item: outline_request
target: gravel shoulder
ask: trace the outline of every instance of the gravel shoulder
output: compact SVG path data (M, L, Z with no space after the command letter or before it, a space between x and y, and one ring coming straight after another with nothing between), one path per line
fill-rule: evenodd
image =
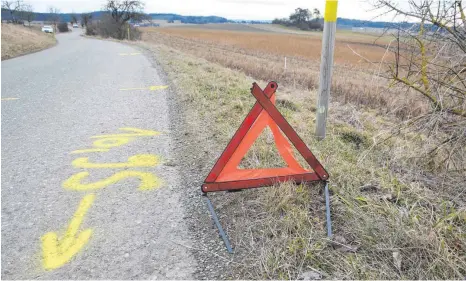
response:
M228 254L223 241L220 237L217 229L214 225L209 212L203 195L200 188L206 175L210 170L209 164L218 157L219 147L215 138L211 138L212 134L207 126L202 126L193 109L186 101L184 95L180 94L181 89L177 86L175 81L168 77L160 63L160 53L156 52L149 46L142 44L136 44L152 62L153 67L160 73L162 78L170 87L167 101L169 106L170 130L172 134L172 138L174 157L169 164L178 168L180 175L180 185L183 189L181 196L185 211L185 220L189 230L192 246L188 247L195 258L198 265L193 278L206 280L219 279L225 279L231 275L231 263L235 263L235 254ZM216 200L211 198L215 205Z

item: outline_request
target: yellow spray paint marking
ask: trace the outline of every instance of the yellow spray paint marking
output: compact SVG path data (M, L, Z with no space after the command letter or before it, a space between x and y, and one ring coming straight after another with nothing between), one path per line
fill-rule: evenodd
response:
M337 19L337 14L338 0L327 0L326 3L324 18L325 21L328 22L335 22Z
M65 189L75 190L80 191L85 191L104 188L105 187L127 178L134 177L139 178L141 182L137 190L149 190L157 188L162 185L162 180L150 173L146 172L132 171L121 171L103 180L97 181L93 183L84 184L80 182L89 176L89 172L81 172L73 175L69 178L62 184Z
M99 152L108 152L109 150L110 149L100 148L92 148L90 149L85 149L72 151L70 154L78 154L82 153Z
M125 144L135 139L125 136L120 136L116 137L115 135L107 135L110 137L105 137L105 138L94 141L93 144L95 147L102 148L108 148L117 147ZM93 138L95 137L90 137Z
M162 133L156 131L139 129L135 128L131 128L125 127L126 128L121 128L118 130L133 132L135 133L127 134L117 134L101 135L90 137L93 138L110 138L127 137L146 136L156 136ZM94 144L95 146L95 141Z
M137 90L149 90L153 91L156 90L165 89L169 87L166 85L160 85L158 86L143 87L133 88L124 88L120 89L120 91L124 91Z
M94 148L82 149L73 151L69 154L76 154L96 152L108 152L110 148L121 146L135 139L133 137L146 136L155 136L161 134L160 132L150 130L146 130L135 128L130 128L124 127L126 128L120 128L120 130L128 132L133 132L128 134L115 134L101 135L90 137L99 139L93 142Z
M164 85L166 86L151 86L150 85L149 90L153 91L155 90L164 89L168 88L168 86Z
M18 100L20 98L1 98L2 102L3 101Z
M146 154L139 154L141 155L136 155L128 158L128 162L124 163L89 163L87 157L78 158L73 161L72 165L77 168L118 168L141 167L152 167L158 165L160 161L156 155Z
M92 233L92 229L87 229L83 231L76 237L80 226L88 210L91 206L95 198L95 194L88 194L81 201L78 208L69 224L65 234L60 240L56 232L51 232L47 233L41 237L42 242L43 260L43 267L47 270L52 270L60 267L70 261L72 257L78 253L88 242Z

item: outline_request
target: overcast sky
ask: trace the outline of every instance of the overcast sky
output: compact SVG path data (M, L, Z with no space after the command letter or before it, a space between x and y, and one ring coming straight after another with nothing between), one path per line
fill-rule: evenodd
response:
M287 17L298 7L311 9L318 8L323 13L325 4L325 0L157 0L145 0L146 5L145 12L150 13L174 13L184 15L197 15L204 16L213 15L225 17L229 19L264 20ZM49 6L53 6L65 13L76 12L76 13L93 11L101 9L106 0L23 0L26 2L31 3L36 11L41 12L46 12ZM378 15L376 11L371 11L370 0L339 0L338 16L346 18L370 20ZM385 17L377 20L391 20Z

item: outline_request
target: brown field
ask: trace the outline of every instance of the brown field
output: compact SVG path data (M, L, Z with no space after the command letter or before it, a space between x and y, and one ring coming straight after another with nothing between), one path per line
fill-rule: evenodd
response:
M238 31L192 28L148 28L146 32L159 32L173 36L182 37L188 39L209 41L215 44L232 46L255 51L260 51L283 56L292 57L298 57L311 60L320 60L320 52L322 44L321 33L308 32L312 35L265 33L258 32L254 34ZM350 35L346 32L338 33L334 59L336 64L344 65L366 66L368 63L350 49L352 49L366 59L374 63L380 62L384 56L386 45L377 45L372 43L378 38L376 37L360 34ZM249 28L253 31L253 27L246 26Z
M204 30L219 30L229 31L252 32L271 32L270 30L262 29L263 28L258 28L257 25L251 25L232 23L227 23L225 24L203 24L201 28L198 24L184 24L173 26L165 26L162 28L174 28Z
M189 28L144 28L142 40L150 44L162 44L233 69L238 69L252 77L266 81L274 80L280 83L299 88L314 89L318 87L321 43L321 33L307 32L311 35L288 34L268 32L244 32L227 30L203 29L197 25ZM373 44L377 37L365 34L358 34L345 31L337 33L333 81L333 98L343 102L351 102L380 109L385 113L393 113L402 118L420 114L427 106L410 93L397 94L396 89L387 89L385 81L373 75L381 69L382 62L391 61L391 56L385 52L389 37L380 38L380 45ZM287 60L287 68L284 67L285 56Z
M1 47L1 59L3 60L26 54L44 49L54 45L56 42L54 35L48 34L41 32L39 28L35 26L33 27L25 27L20 25L6 24L2 24L1 35L2 42Z

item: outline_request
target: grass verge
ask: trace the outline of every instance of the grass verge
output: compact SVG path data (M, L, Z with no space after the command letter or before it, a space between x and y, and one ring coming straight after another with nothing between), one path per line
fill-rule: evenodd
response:
M12 58L30 53L36 52L50 47L56 44L56 40L54 35L42 32L36 27L25 27L20 25L6 24L2 24L1 33L1 38L2 42L1 47L1 60L9 59Z
M390 142L375 145L379 137L389 132L393 120L374 110L358 109L351 105L333 102L330 107L327 139L319 143L313 137L315 118L315 92L279 85L277 96L280 110L330 173L333 223L335 236L331 241L326 237L323 195L319 185L308 186L288 184L236 193L219 193L212 196L221 220L229 234L236 252L231 267L230 278L294 279L299 277L351 279L451 279L464 278L466 271L466 217L464 187L460 185L447 188L435 174L430 173L412 158L412 147L421 145L422 136L408 135L392 138ZM153 51L171 80L177 85L180 98L189 113L192 130L203 127L204 136L192 135L192 139L213 139L216 145L214 154L219 155L255 101L249 90L254 79L237 70L232 70L198 57L165 46L140 42L144 47ZM255 153L247 155L245 161L249 163L259 162L272 165L280 160L276 154L270 153L270 144L267 137L262 137L255 145ZM205 163L200 163L202 171L210 168L216 159L211 159ZM267 82L257 81L263 87Z

